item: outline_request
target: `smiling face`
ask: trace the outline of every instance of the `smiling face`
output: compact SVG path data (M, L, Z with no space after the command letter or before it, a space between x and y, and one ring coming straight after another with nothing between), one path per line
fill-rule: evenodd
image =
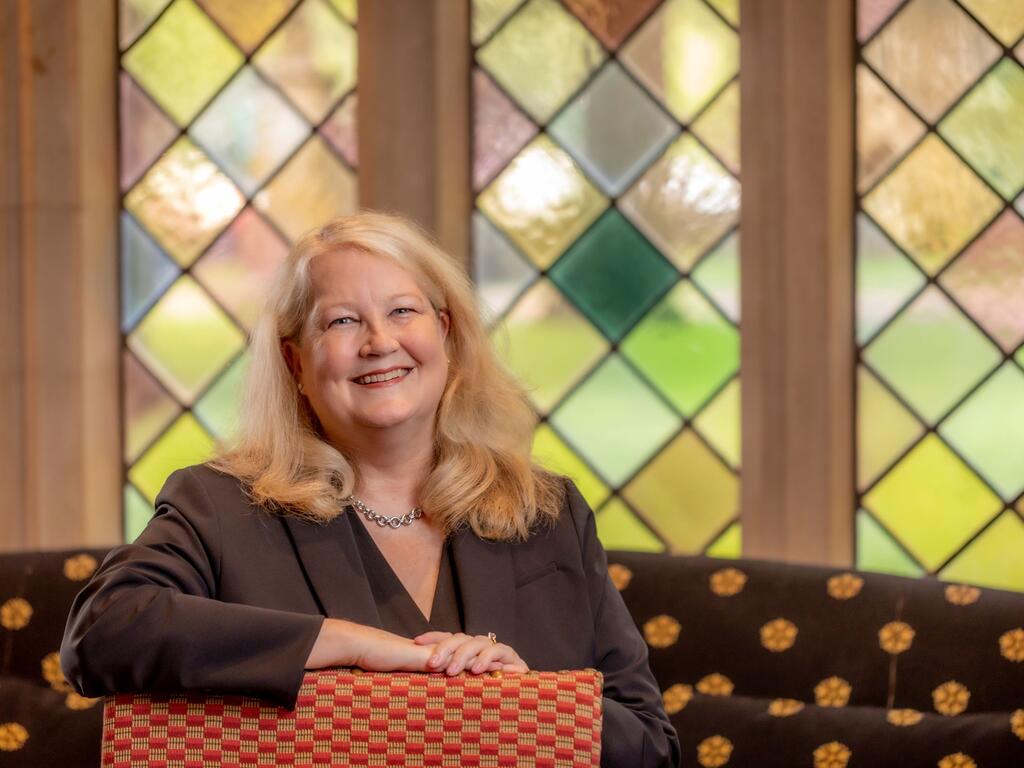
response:
M353 249L315 256L309 265L314 307L300 340L284 342L286 360L331 442L340 448L353 446L372 432L391 430L405 438L432 439L435 415L447 380L446 339L450 322L447 310L435 310L412 274L389 258Z

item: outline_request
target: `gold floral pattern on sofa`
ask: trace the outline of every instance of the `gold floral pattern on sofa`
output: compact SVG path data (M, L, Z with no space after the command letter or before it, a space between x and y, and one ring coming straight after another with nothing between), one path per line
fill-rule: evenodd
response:
M880 647L889 654L896 655L904 652L910 648L916 633L914 629L904 622L900 621L894 621L888 623L880 629L878 635Z
M794 699L784 698L778 698L771 701L768 707L768 714L774 717L789 717L798 713L804 709L805 705L803 702Z
M1010 719L1011 731L1014 735L1022 741L1024 741L1024 709L1017 709L1012 715Z
M33 609L29 602L22 598L18 597L7 599L0 607L0 626L6 629L13 630L18 630L22 629L28 625L31 619L33 613Z
M960 752L947 755L940 760L938 764L938 768L977 768L977 764L969 755Z
M734 684L729 678L719 673L712 673L699 680L696 686L698 692L705 695L712 696L730 696L734 689Z
M837 741L833 741L822 745L816 748L813 754L814 768L846 768L850 760L851 754L851 750L844 744Z
M679 621L665 613L649 619L643 626L643 633L648 644L653 648L666 648L676 643L678 639L681 627Z
M919 724L923 718L923 714L920 711L910 708L888 710L886 716L887 722L895 726L902 727L909 727Z
M692 686L678 683L671 686L663 692L663 703L666 713L670 715L680 712L692 699L694 694Z
M961 584L951 584L946 586L944 593L947 601L953 605L962 606L972 605L980 599L981 595L981 590L977 587Z
M15 751L22 748L28 739L29 735L27 729L19 723L15 722L9 722L5 723L0 723L0 751Z
M944 716L957 716L966 710L971 695L969 690L962 684L956 681L947 681L935 688L932 694L935 710Z
M798 629L795 624L785 618L777 618L761 626L760 632L760 641L762 646L772 652L782 652L790 649L794 644L798 633Z
M1006 659L1013 662L1024 662L1024 629L1017 628L1004 633L999 639L1000 654Z
M847 706L853 687L843 678L836 676L831 676L818 683L814 689L815 702L818 706L839 708Z
M733 751L733 745L730 740L720 735L713 735L700 742L697 749L697 758L700 765L706 768L717 768L727 764Z
M724 597L730 597L740 593L743 589L747 580L747 575L735 567L729 567L718 570L711 574L709 581L709 585L712 592L716 595Z
M98 564L96 560L93 556L86 553L82 553L65 559L63 566L63 572L66 578L75 582L87 580L96 569Z
M611 563L608 567L608 573L611 580L616 589L621 592L628 587L633 577L633 572L627 567L618 563Z
M829 596L837 600L848 600L857 596L860 592L864 583L862 578L852 573L842 573L829 578L826 583L826 589Z

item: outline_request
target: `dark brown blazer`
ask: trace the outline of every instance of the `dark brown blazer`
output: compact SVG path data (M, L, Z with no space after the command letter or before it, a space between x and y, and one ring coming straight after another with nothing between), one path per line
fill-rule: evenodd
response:
M174 472L157 498L155 516L135 542L114 548L73 603L61 648L61 663L67 679L82 695L95 696L117 692L199 690L250 694L294 708L306 661L326 615L380 628L380 621L352 534L340 518L322 526L251 506L238 480L202 465ZM464 528L451 539L467 634L494 632L536 671L594 667L604 673L604 725L601 766L676 766L679 759L679 740L663 709L659 689L648 665L646 645L607 573L607 557L597 537L593 512L569 480L567 500L557 525L538 529L525 543L489 543Z

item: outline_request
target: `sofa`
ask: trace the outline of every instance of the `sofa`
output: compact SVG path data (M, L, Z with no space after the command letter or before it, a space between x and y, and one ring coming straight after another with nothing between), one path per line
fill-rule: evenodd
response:
M609 573L650 648L650 663L683 746L683 765L840 768L917 768L987 768L1024 766L1024 594L819 567L609 551ZM57 654L70 602L105 555L105 550L0 554L0 766L98 766L103 703L71 692L61 673Z

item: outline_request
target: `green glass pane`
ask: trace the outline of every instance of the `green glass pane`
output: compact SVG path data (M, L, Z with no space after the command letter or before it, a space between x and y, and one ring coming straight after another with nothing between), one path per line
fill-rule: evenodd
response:
M497 351L508 367L527 388L531 400L541 413L546 413L558 403L570 388L608 350L608 344L596 330L548 280L544 279L537 283L519 299L510 313L495 329L492 336Z
M738 81L730 84L711 104L692 125L691 129L701 140L734 175L739 175L741 166L740 149L740 87Z
M892 173L863 199L863 207L928 273L934 275L1001 209L1001 201L935 134L929 134Z
M124 508L124 517L125 541L130 543L136 540L154 514L153 506L130 484L125 484L123 500Z
M858 510L856 517L856 543L857 559L856 566L858 570L886 573L903 576L914 577L924 575L924 570L866 511Z
M248 352L239 355L195 405L193 411L205 428L217 439L224 439L233 433L238 425L239 410L241 405L245 378L250 360Z
M668 542L673 553L702 553L710 542L738 512L738 480L735 474L710 452L691 430L686 430L658 455L623 491L623 496L641 512Z
M865 350L864 359L928 421L934 423L973 385L1000 362L1001 355L997 348L936 288L930 286Z
M1024 375L1016 365L1007 362L938 428L940 433L1007 501L1014 499L1024 488Z
M934 123L955 99L963 93L1000 55L1000 47L951 0L914 0L906 5L863 50L863 57L927 120Z
M121 211L121 309L122 315L121 328L124 333L132 329L144 313L175 279L181 273L178 268L139 226L127 212Z
M598 509L610 495L610 489L558 435L548 424L544 423L535 430L532 452L533 459L543 466L553 471L570 477L574 482L592 509Z
M1024 549L1024 523L1014 512L1006 511L987 529L945 568L939 574L941 579L1009 590L1024 591L1024 557L1020 557Z
M722 383L736 371L739 365L739 334L736 328L713 308L687 280L677 284L669 294L653 308L622 344L623 353L647 376L684 415L691 416Z
M569 156L544 134L529 143L510 164L478 198L478 206L538 267L546 269L597 217L607 207L608 201L583 175Z
M692 424L697 430L730 464L735 469L739 469L741 445L740 418L741 407L739 378L735 378L726 385L697 416Z
M597 534L605 550L614 550L652 552L665 552L665 546L657 536L642 522L637 517L619 497L615 497L596 513Z
M178 128L132 79L126 72L121 71L119 82L120 157L120 178L122 190L128 190L178 135Z
M555 0L529 0L477 54L477 59L534 120L543 123L549 120L605 58L604 50L582 25Z
M732 322L738 324L741 316L740 297L740 274L739 241L738 233L733 232L721 244L701 260L691 274L692 281L700 287Z
M471 17L471 39L474 46L478 46L517 8L523 4L524 0L472 0Z
M668 0L623 47L620 58L639 80L682 122L689 123L710 100L739 70L739 35L701 0Z
M268 216L288 238L294 241L306 232L334 217L354 212L357 208L357 182L355 174L342 163L327 146L323 139L317 135L310 139L285 166L254 198L253 204Z
M930 570L940 567L964 542L1002 509L1002 501L936 436L930 433L864 497L864 504L898 539L909 552Z
M181 267L189 266L235 216L244 204L244 198L228 178L186 137L176 142L125 197L124 205Z
M522 257L515 248L481 212L474 211L472 222L474 281L481 299L489 312L491 319L500 317L523 291L537 277L537 270Z
M254 328L258 314L266 299L274 276L287 255L287 245L252 207L247 207L233 222L194 266L191 272L219 303L228 310L241 325L250 331Z
M868 217L861 213L857 217L856 300L857 343L865 344L924 284L927 278L891 242Z
M188 130L189 134L248 196L252 195L310 133L309 125L284 99L249 67L244 67Z
M473 74L473 188L475 192L482 189L494 178L537 132L537 126L507 97L482 68L475 67Z
M875 183L920 137L927 128L865 65L859 65L856 73L858 189L863 192Z
M731 525L717 538L709 545L704 554L710 557L734 559L742 557L742 525L737 521Z
M615 62L610 62L549 126L548 133L566 149L608 196L618 196L661 153L665 146L679 131L677 124L630 79Z
M620 485L641 466L680 427L680 419L614 354L604 361L599 367L554 413L551 420L555 427L570 440L605 480L616 486ZM562 355L567 347L559 347Z
M213 440L189 412L185 412L164 434L129 470L128 475L129 479L142 493L148 501L152 504L167 478L175 470L203 462L211 456L214 448Z
M262 42L266 36L295 4L297 0L260 0L256 2L249 0L198 0L205 10L233 39L245 52L250 53Z
M218 372L245 344L245 336L190 277L184 276L165 294L127 340L128 345L139 358L181 402L188 404L209 383Z
M740 190L738 181L687 133L674 142L662 156L620 200L620 208L643 233L683 271L688 271L703 253L738 223Z
M122 374L123 378L124 454L126 463L133 463L140 454L181 411L181 407L127 349L123 354Z
M962 4L976 17L1006 46L1010 46L1024 35L1024 4L1010 0L962 0Z
M122 58L122 65L181 126L187 125L243 62L243 55L192 0L177 0Z
M857 479L858 489L862 490L872 483L879 474L887 468L914 442L924 433L924 427L864 366L859 366L857 382Z
M321 0L306 0L255 54L253 61L256 66L268 79L277 84L310 122L319 123L348 91L355 86L357 79L357 35L354 29L345 22Z
M1008 353L1016 349L1024 339L1024 314L1020 309L1024 304L1024 243L1024 222L1012 211L1008 210L988 228L952 266L941 275L940 282L956 299L960 304Z
M617 211L611 208L589 229L551 269L548 275L609 338L616 341L634 325L647 310L678 278L677 271Z
M1024 187L1024 142L1020 139L1024 131L1024 68L1010 58L1004 58L955 108L939 127L939 132L974 168L1008 200L1012 200Z
M119 43L122 51L128 47L136 38L170 2L170 0L120 0L118 16L119 34Z

